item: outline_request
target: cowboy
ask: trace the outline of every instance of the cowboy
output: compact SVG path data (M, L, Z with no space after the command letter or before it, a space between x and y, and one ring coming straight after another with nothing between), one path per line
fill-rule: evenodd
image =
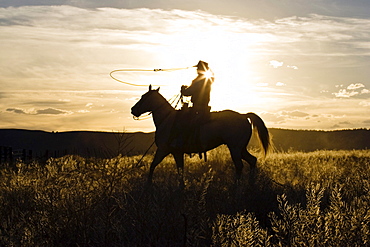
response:
M210 108L208 105L210 100L210 96L211 86L214 80L214 76L212 71L209 68L207 63L203 61L199 61L199 63L193 67L197 67L197 71L198 75L192 82L192 83L189 87L183 85L181 88L181 94L185 96L191 96L191 101L193 104L193 112L198 115L206 115L210 112Z
M203 61L199 61L199 63L193 67L197 67L197 76L189 87L183 85L181 88L181 94L185 96L191 96L191 101L193 104L192 108L187 109L187 104L179 113L176 122L174 133L173 135L176 140L173 144L174 147L183 147L189 145L199 145L199 126L204 123L209 119L210 115L210 108L208 105L210 100L210 96L211 86L214 80L214 76L212 71L209 68L207 63ZM200 157L202 157L202 153L199 153ZM190 121L188 120L190 116Z

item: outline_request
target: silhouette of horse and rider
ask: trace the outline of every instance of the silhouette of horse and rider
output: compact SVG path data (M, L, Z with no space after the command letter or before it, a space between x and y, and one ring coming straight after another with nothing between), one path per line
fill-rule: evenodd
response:
M238 181L241 177L243 166L243 160L247 162L253 170L256 166L257 158L247 151L247 146L250 140L252 132L252 126L256 128L260 142L265 154L266 154L271 144L269 133L262 119L254 113L241 114L230 110L225 110L217 112L211 112L209 106L211 87L214 80L214 76L207 63L203 61L199 61L194 67L197 67L197 76L192 82L190 86L181 86L181 96L191 96L192 108L186 102L179 111L174 109L166 99L159 92L159 88L154 90L150 84L149 91L142 95L141 99L131 108L132 114L137 117L146 112L152 112L154 123L156 127L155 137L155 141L157 148L154 158L151 164L147 183L151 183L154 171L156 167L167 155L172 154L175 160L180 178L180 183L183 183L184 153L190 154L195 153L204 154L209 150L213 149L220 145L225 144L229 148L232 159L236 169L236 178Z

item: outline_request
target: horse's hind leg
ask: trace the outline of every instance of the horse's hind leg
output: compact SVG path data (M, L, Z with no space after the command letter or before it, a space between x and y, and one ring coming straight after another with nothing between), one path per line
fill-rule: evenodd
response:
M229 147L230 152L231 156L232 159L236 169L236 180L239 181L241 177L242 173L243 166L242 157L242 153L240 149L241 148L237 148Z
M256 167L257 158L249 153L247 150L248 149L243 149L242 154L242 159L246 161L250 166L251 169L255 169Z
M249 153L247 150L248 149L243 149L242 154L242 159L246 161L250 165L249 180L251 184L253 184L255 183L256 175L256 168L257 158Z

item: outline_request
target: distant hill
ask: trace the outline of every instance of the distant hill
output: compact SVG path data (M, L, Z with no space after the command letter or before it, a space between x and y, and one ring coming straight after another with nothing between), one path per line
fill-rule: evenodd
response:
M141 133L143 132L131 133L103 132L77 131L65 132L50 132L30 130L12 129L0 129L0 146L5 147L12 147L13 151L22 149L31 150L34 157L44 157L42 156L57 157L69 154L77 154L86 157L95 157L108 158L117 156L118 154L129 155L144 153L154 141L154 133ZM151 147L151 151L154 151L155 147Z
M107 158L116 156L120 153L126 155L143 154L150 146L154 140L154 133L144 133L140 132L132 133L98 132L83 131L61 132L50 132L29 130L13 129L0 129L0 147L12 147L13 150L31 150L34 157L41 157L46 155L50 157L55 157L62 156L66 154L76 154L87 157L98 157ZM279 151L297 150L300 151L312 151L320 149L335 150L370 149L370 130L364 129L329 131L297 130L277 129L273 128L269 130L273 138L274 144ZM250 144L253 146L257 145L255 136ZM148 151L152 153L155 149L155 145Z
M286 151L290 149L308 152L322 149L331 150L342 150L365 149L370 149L370 130L366 129L341 130L331 131L302 130L275 129L273 127L270 132L273 138L274 143L277 149L282 151Z

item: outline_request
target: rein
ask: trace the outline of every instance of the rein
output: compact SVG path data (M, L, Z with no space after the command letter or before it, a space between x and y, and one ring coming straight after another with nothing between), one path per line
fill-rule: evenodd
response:
M150 114L154 112L155 111L156 111L161 108L167 103L169 102L167 101L163 103L157 107L157 108L150 112ZM162 124L170 115L171 114L166 114L166 116L162 119L160 123L156 123L158 124L158 126Z
M180 101L182 101L182 97L183 98L181 94L176 94L178 95L174 95L171 99L167 101L172 107L175 102L176 102L175 106L172 108L176 109ZM139 121L141 121L149 119L152 112L157 110L162 107L163 104L162 104L155 109L151 111L146 115L137 117L133 116L133 119Z

